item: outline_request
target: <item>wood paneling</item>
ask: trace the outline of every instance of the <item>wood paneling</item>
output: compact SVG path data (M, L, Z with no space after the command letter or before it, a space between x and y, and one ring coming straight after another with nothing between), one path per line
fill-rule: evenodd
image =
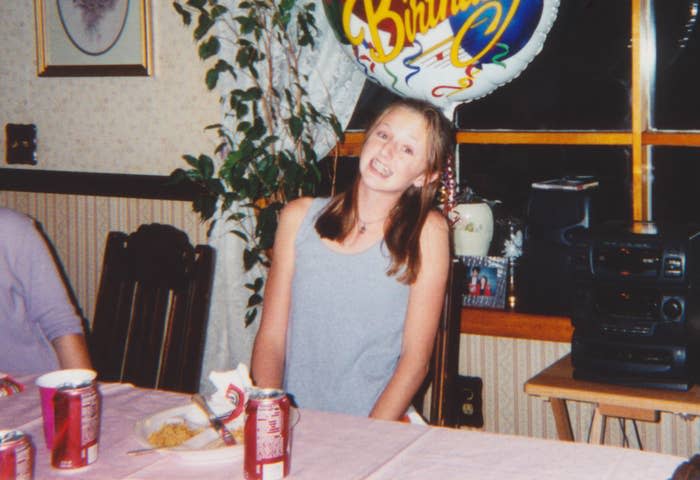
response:
M573 331L570 319L566 317L531 314L483 309L463 308L461 315L461 333L484 335L532 340L538 340L570 343Z

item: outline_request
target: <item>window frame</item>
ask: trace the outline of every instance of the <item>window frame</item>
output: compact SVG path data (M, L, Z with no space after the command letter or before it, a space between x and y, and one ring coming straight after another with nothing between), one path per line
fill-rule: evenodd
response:
M650 127L650 94L655 65L647 59L654 59L656 55L647 55L650 50L655 50L654 30L651 24L652 0L631 0L631 47L632 62L631 109L632 115L631 130L615 131L588 130L584 131L548 131L481 130L461 129L457 131L456 140L458 144L493 144L514 145L518 144L607 146L614 145L628 147L632 151L631 166L632 186L631 190L632 220L637 221L652 221L652 202L651 147L659 146L700 147L700 132L685 130L658 130ZM359 156L364 136L364 132L350 131L345 133L345 138L335 151L341 156Z

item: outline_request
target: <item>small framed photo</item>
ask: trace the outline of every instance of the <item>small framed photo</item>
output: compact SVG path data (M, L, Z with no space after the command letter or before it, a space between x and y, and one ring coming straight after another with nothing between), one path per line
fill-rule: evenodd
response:
M151 0L103 0L98 2L82 0L34 0L35 6L37 49L37 68L39 76L50 77L93 76L148 76L152 73L151 14Z
M463 294L463 305L484 308L505 309L505 303L507 280L507 257L461 256L460 261L465 265L467 277Z

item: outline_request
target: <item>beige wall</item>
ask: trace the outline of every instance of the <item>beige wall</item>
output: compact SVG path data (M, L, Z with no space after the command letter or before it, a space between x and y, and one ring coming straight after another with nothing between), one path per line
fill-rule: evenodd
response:
M167 174L184 163L180 156L185 153L213 152L214 138L203 132L203 127L220 121L217 95L207 91L204 82L205 67L200 61L189 30L183 26L170 1L152 0L154 75L150 77L87 77L77 78L37 77L34 4L32 0L0 0L0 118L3 124L0 130L0 144L5 151L5 123L35 123L38 130L38 169L154 174Z

